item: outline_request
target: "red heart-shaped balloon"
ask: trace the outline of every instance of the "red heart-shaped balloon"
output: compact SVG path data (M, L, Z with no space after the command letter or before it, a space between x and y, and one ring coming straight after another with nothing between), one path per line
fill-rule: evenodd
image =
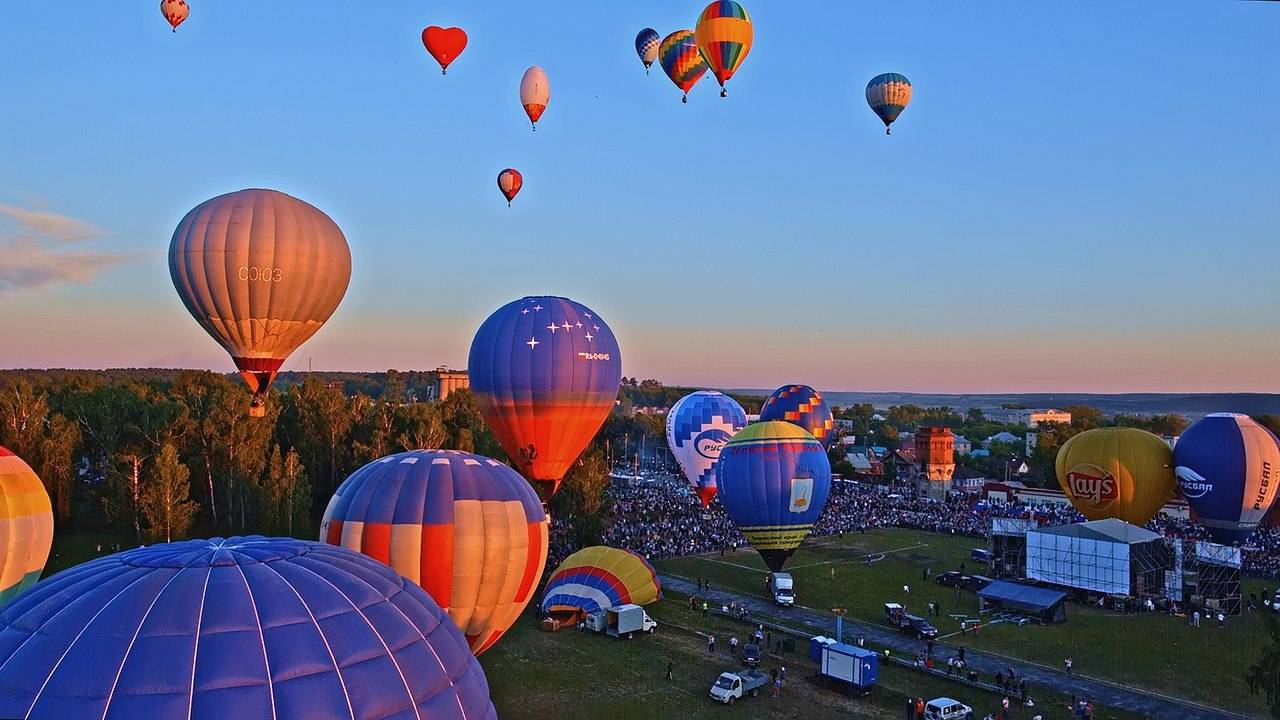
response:
M439 63L442 69L442 75L446 72L448 65L462 53L467 43L466 33L460 28L456 27L444 28L437 26L429 26L422 32L422 40L426 49Z

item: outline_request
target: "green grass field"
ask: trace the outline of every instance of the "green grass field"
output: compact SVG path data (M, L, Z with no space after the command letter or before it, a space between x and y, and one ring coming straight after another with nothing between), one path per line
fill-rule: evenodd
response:
M993 625L962 639L967 646L1061 669L1065 658L1071 655L1077 673L1252 714L1266 712L1263 697L1250 695L1243 680L1246 668L1258 656L1267 640L1262 612L1229 619L1225 630L1204 619L1200 628L1192 628L1183 620L1163 615L1124 615L1069 603L1066 623L1049 626ZM798 604L817 609L847 607L851 616L880 623L884 601L904 602L910 611L923 615L928 601L940 602L943 617L930 619L943 636L960 630L960 621L950 614L978 615L976 594L942 587L921 576L927 566L936 574L965 564L969 573L981 573L983 568L969 559L969 549L983 546L981 540L896 529L808 541L791 559L785 569L795 577ZM763 578L767 570L755 552L745 548L735 553L665 560L656 563L661 572L710 579L712 586L764 596ZM1264 591L1261 581L1247 581L1245 593ZM867 564L865 555L883 552L883 559ZM910 595L903 595L903 585L910 585Z

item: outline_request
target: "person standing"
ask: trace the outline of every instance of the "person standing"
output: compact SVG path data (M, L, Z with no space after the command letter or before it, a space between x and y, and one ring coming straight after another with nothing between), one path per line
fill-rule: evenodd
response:
M736 656L739 643L736 634L731 636L730 641L731 655Z
M707 618L709 611L709 607L708 602L704 599L702 603L702 617Z
M674 666L672 661L668 661L667 666L666 676L666 680L669 682L673 680L673 670Z
M714 654L715 650L715 639L714 635L708 635L708 650L709 654Z
M962 645L958 649L959 658L959 662L964 663L965 662L966 654L966 648Z
M905 713L905 720L915 720L915 702L909 696L906 700Z
M1073 660L1071 657L1067 657L1064 662L1065 666L1065 670L1067 675L1072 675L1073 669Z
M1007 695L1002 698L1001 707L1002 713L1001 720L1008 720L1009 716L1010 702L1009 698Z

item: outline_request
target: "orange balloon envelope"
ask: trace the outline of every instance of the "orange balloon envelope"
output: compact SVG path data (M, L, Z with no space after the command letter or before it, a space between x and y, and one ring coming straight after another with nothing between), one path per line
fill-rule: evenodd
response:
M722 88L721 96L725 96L724 85L731 78L750 52L753 40L753 26L745 8L732 0L717 0L706 6L699 18L695 30L696 41L700 52Z
M249 189L223 195L202 203L185 215L174 232L169 251L169 267L175 288L191 315L230 355L255 396L250 414L261 417L263 398L284 360L326 322L343 298L350 279L351 253L343 233L327 215L308 203L274 190Z
M189 9L186 0L161 0L160 7L163 15L175 32L177 27L185 21L189 15Z
M441 66L442 75L447 74L447 66L462 53L467 44L467 34L460 28L455 27L445 28L437 26L429 26L422 31L422 41L426 49Z
M418 450L383 457L361 468L345 480L330 500L322 521L320 541L353 549L387 564L428 592L463 632L473 652L477 655L493 645L518 617L532 597L545 566L548 543L548 523L538 498L528 483L510 467L489 458L459 451Z
M537 122L544 112L549 101L550 94L548 78L544 70L537 66L532 66L526 70L522 78L520 86L520 101L532 123L535 130Z
M29 465L4 447L0 446L0 607L37 582L44 568L51 546L53 531L53 523L51 502L42 483Z
M507 168L499 173L497 180L498 187L508 202L510 208L511 202L521 189L523 184L522 174L513 168Z

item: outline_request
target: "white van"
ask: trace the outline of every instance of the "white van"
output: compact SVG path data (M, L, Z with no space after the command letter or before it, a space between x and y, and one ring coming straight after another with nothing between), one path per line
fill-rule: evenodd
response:
M925 706L924 716L925 720L972 720L973 716L972 708L954 699L943 697L929 701Z

